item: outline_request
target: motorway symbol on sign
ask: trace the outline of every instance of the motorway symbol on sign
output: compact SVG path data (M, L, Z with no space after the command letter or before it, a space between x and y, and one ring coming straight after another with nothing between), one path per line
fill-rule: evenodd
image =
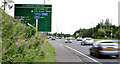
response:
M41 15L41 13L34 13L34 15Z
M42 32L43 35L46 33Z
M40 16L34 16L34 19L40 19Z

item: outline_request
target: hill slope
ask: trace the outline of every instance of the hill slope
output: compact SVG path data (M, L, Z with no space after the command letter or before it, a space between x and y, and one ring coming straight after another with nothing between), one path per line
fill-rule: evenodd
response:
M1 33L0 36L2 36L2 40L0 40L0 43L1 47L0 45L2 52L1 51L0 56L2 53L2 62L49 62L47 61L45 60L48 59L48 55L50 59L51 58L49 61L50 62L52 62L54 61L54 48L47 42L46 38L44 38L42 34L37 32L36 33L36 29L25 25L26 24L22 24L20 19L15 19L12 17L8 15L2 10L0 8L0 28L1 26L0 33ZM46 53L48 53L52 56L50 56ZM47 51L50 49L52 51Z

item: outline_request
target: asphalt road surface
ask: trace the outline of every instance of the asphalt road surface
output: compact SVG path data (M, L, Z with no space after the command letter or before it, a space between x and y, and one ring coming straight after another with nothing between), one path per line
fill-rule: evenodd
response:
M79 41L73 40L72 43L65 43L65 39L57 39L53 42L67 46L76 50L88 56L89 57L94 59L100 62L116 62L120 61L120 60L115 57L116 56L108 57L110 56L105 56L101 58L95 57L90 55L89 50L89 48L92 46L88 45L82 46L81 43L81 41Z

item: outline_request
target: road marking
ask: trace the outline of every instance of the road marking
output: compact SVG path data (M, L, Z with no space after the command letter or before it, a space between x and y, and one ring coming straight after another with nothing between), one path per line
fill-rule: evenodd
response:
M101 64L103 64L98 61L82 53L68 46L60 44L60 45L65 46L65 47L70 49L84 56L97 63Z
M60 44L58 45L62 46L64 45Z

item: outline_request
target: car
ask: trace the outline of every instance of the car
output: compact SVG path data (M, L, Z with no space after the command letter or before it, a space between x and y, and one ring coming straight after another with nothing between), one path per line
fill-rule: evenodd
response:
M56 39L59 39L59 37L56 37Z
M61 37L57 37L60 39L61 39Z
M47 39L50 39L50 36L47 36Z
M82 37L77 37L77 41L82 41Z
M75 40L74 36L73 38L72 36L72 40Z
M92 46L89 51L91 53L89 54L93 56L102 57L103 55L106 56L116 56L118 59L118 55L120 52L119 53L120 48L118 47L118 43L114 43L114 41L108 40L101 40L103 41L98 41L92 45Z
M70 38L66 38L65 43L72 43L72 40Z
M93 39L89 37L87 37L83 39L81 43L81 45L92 45L93 43Z
M52 37L51 40L55 40L55 37Z
M75 38L73 37L68 37L72 40L75 40Z

